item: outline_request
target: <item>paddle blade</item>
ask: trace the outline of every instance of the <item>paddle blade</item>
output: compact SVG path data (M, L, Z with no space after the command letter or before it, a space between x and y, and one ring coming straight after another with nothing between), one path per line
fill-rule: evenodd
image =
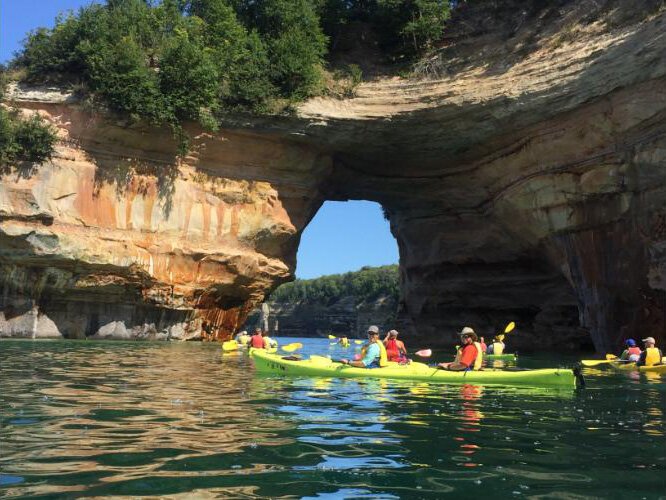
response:
M293 352L303 347L302 343L292 343L287 345L286 345L281 348L284 352Z
M359 345L363 343L363 340L355 340L354 343Z
M617 356L612 354L606 354L606 360L612 360L617 359Z
M336 339L336 337L332 335L328 335L328 339L332 340L335 339Z
M504 333L508 333L514 330L516 325L515 322L511 321L505 328Z
M432 354L432 350L430 349L424 349L416 352L414 353L418 356L423 357L430 357Z
M581 364L584 366L588 367L592 367L597 366L602 364L606 364L611 362L614 360L581 360Z

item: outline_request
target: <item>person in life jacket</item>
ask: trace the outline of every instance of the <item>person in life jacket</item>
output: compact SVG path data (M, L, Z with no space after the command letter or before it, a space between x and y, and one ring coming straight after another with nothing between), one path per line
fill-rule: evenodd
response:
M505 345L503 341L504 339L504 335L499 335L494 338L493 343L487 346L486 354L500 355L504 353Z
M343 347L347 347L351 344L350 343L347 337L345 335L338 340L338 344L342 346Z
M368 330L368 342L362 347L361 354L361 359L350 361L346 359L341 359L340 362L351 366L363 368L372 368L385 367L388 363L386 350L383 343L379 339L379 328L373 324Z
M264 349L264 335L262 332L261 328L257 327L254 333L251 337L250 342L250 347L257 349Z
M484 337L480 337L480 344L482 352L483 353L485 354L487 350L487 345L486 345Z
M637 347L634 339L628 339L625 343L626 348L620 356L620 360L626 360L634 362L639 361L641 353L641 348Z
M399 332L395 330L390 330L387 334L383 342L387 353L387 357L388 361L403 363L407 363L408 361L406 348L403 342L397 339Z
M478 370L481 368L483 355L480 344L477 336L473 329L469 327L464 327L460 333L462 346L459 350L454 361L449 363L441 363L436 366L441 369L455 371Z
M267 332L263 332L263 339L264 343L263 347L266 349L273 348L277 348L278 344L278 342L274 339L268 336Z
M644 343L645 348L641 354L639 359L636 363L637 366L652 366L662 364L662 359L663 355L660 349L655 347L655 339L652 337L648 337L642 340Z
M247 345L250 341L251 337L245 330L240 332L236 335L235 340L241 345Z

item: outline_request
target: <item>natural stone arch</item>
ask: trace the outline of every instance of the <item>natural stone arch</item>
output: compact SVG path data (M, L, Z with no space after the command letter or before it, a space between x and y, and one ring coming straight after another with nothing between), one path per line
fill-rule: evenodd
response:
M612 350L624 335L644 332L664 339L666 278L665 221L666 76L664 12L647 12L617 25L591 22L564 44L560 38L581 2L564 2L547 26L526 23L511 41L467 33L466 44L445 49L443 60L458 61L435 80L411 81L384 80L361 85L354 100L319 98L303 103L294 117L229 118L219 133L209 135L189 126L193 146L190 156L174 166L175 144L167 130L157 130L84 111L67 94L18 89L12 95L16 104L27 112L38 111L57 125L62 139L54 161L43 165L28 179L5 173L0 183L0 256L2 294L0 336L43 331L71 336L98 335L198 338L203 326L228 336L269 290L292 277L300 233L324 200L369 199L386 207L401 253L404 325L436 342L453 341L442 334L468 320L485 331L513 318L538 333L535 342L544 347L561 332L572 332L573 307L578 307L582 335L570 345L575 348L589 334L598 351ZM101 176L128 164L134 175ZM493 70L482 54L493 51ZM630 9L630 3L618 1L618 8ZM512 50L521 45L521 58Z

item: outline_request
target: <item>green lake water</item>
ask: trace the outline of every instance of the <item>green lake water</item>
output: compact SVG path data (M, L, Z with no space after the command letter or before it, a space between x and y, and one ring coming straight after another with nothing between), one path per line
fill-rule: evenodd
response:
M171 343L2 340L0 346L0 497L101 497L106 496L204 498L498 498L563 499L596 498L666 499L666 446L664 415L666 408L666 379L599 369L586 370L587 389L577 390L431 385L380 380L336 380L258 376L246 354L222 355L218 345L202 343ZM573 357L521 357L518 366L539 367L572 366ZM304 340L306 353L343 354L323 339Z

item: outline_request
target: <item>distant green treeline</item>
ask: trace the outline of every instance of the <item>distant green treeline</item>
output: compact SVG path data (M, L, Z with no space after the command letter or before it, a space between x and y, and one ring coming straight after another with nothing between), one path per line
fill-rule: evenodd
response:
M347 297L355 297L357 303L363 302L368 303L381 297L393 299L397 303L399 292L399 269L397 265L390 265L378 267L364 267L358 271L325 276L309 280L297 280L282 285L275 290L268 299L268 303L305 303L325 305L329 305Z

